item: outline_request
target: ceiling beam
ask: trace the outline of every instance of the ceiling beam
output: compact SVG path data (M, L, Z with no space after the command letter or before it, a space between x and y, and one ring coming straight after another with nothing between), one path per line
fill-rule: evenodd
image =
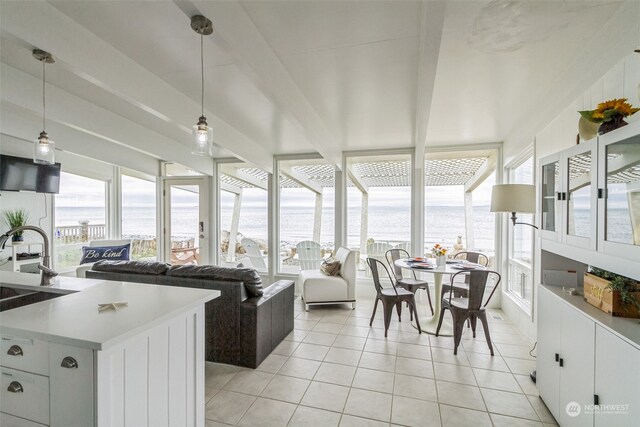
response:
M48 103L47 114L47 122L56 122L67 127L108 142L120 147L137 150L149 156L159 159L174 161L188 166L202 173L211 174L213 169L212 158L192 156L188 147L165 137L112 112L60 89L48 83L47 88ZM2 102L12 104L38 115L42 115L41 95L42 81L2 62L0 69L2 76ZM61 149L71 151L64 141L58 138L57 143ZM36 119L30 127L37 130L41 127L41 121ZM51 133L52 139L56 140L55 135ZM94 147L96 155L100 152Z
M315 149L330 163L340 169L341 167L342 146L335 138L286 69L277 55L238 1L197 2L198 9L213 22L215 43L235 59L235 64L243 73L280 111L283 115L303 133ZM182 6L183 11L192 10Z
M184 133L184 143L180 144L182 150L189 150L188 145L191 137L189 131L196 117L193 112L200 112L200 104L154 74L152 70L147 69L47 2L3 2L3 11L1 19L2 29L30 45L51 52L57 61L56 66L63 67L90 83L118 97L157 119L170 122ZM261 168L270 172L272 168L272 153L268 152L262 145L252 140L240 131L209 111L205 111L209 124L215 129L216 143L233 153L236 157L257 165ZM191 162L181 162L187 166L192 166ZM137 141L131 140L130 144L135 145ZM98 115L93 121L100 120Z
M422 162L424 158L428 127L441 42L446 10L446 1L436 0L438 1L423 1L421 6L420 31L418 58L416 105L415 132L415 168L423 167Z
M494 172L496 168L497 158L496 154L494 151L485 161L482 165L469 180L465 183L464 190L466 192L471 192L484 182L484 180Z
M294 170L290 166L286 166L281 164L280 167L280 172L288 177L303 187L308 189L317 194L322 194L322 187L308 178L304 175Z
M353 169L353 166L347 166L347 170L348 176L352 182L359 191L363 194L368 194L369 188L367 184L363 180L362 176L358 172Z
M238 195L242 194L242 188L224 182L220 182L220 189L227 192Z
M247 173L242 171L238 168L234 166L230 165L221 164L219 167L220 172L252 186L267 191L267 183Z

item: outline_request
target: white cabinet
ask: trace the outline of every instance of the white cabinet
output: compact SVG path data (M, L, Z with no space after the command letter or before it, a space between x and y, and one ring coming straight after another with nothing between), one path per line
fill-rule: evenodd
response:
M596 339L597 345L595 351L597 363L595 373L595 395L597 396L598 404L606 408L610 405L617 405L608 409L596 412L595 417L595 427L630 427L638 425L640 418L640 351L626 342L615 336L598 325L596 329Z
M3 335L1 340L0 369L1 378L0 403L0 424L10 426L49 425L55 427L77 427L122 425L139 426L145 425L158 426L166 425L204 427L204 306L200 305L139 331L123 341L103 349L94 349L16 336Z
M599 206L598 213L599 224L598 229L598 250L606 254L622 257L636 261L640 260L640 122L636 122L599 137L598 168L599 174L598 179L600 191L603 197Z
M546 239L574 246L596 250L597 246L597 140L593 139L551 156L546 157L540 160L539 199L540 224L541 236Z
M595 325L593 321L578 311L565 309L562 301L547 291L539 292L538 309L538 335L537 378L540 394L550 411L562 426L574 426L579 427L593 425L593 416L582 411L578 416L568 415L567 406L576 401L580 406L593 400L594 376L594 353Z
M639 346L632 345L598 323L588 312L595 316L602 316L601 322L609 324L611 317L599 312L578 297L559 296L547 287L540 286L538 296L538 336L537 383L540 395L555 418L561 426L636 427L640 419L640 341L636 338ZM625 322L629 319L614 319L618 322ZM574 298L572 303L567 302L567 298ZM633 324L630 331L638 325Z

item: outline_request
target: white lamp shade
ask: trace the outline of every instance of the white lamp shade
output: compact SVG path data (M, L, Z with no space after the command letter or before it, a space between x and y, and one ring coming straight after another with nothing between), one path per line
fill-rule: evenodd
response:
M494 185L492 190L491 205L491 212L507 212L536 213L535 200L535 186L526 184L501 184L499 185Z
M34 163L43 164L55 164L55 142L47 138L45 139L40 138L35 141L34 148L34 158L33 156Z

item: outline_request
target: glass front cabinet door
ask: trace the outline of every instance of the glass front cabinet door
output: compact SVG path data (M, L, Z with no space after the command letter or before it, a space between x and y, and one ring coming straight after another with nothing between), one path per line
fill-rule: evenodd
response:
M599 203L598 212L598 250L617 257L629 259L636 261L640 259L640 144L639 123L632 124L603 135L599 139L599 147L598 160L599 165L598 190Z
M560 154L550 156L540 159L540 204L539 208L540 216L540 228L542 237L551 240L560 240L560 234L561 222L559 221L562 204L561 178L560 169Z
M563 201L563 242L586 249L595 250L597 245L597 160L596 139L592 139L563 152L562 156L564 185L561 197Z

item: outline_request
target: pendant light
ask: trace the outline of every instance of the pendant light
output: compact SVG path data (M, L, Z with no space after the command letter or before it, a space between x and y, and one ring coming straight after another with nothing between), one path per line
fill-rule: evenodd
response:
M209 35L213 33L212 23L209 19L201 15L196 15L191 18L191 27L196 33L200 34L201 78L201 115L197 123L193 128L192 145L192 154L197 155L211 155L213 138L213 132L207 123L204 113L204 71L203 48L203 39L204 35Z
M51 54L45 51L38 49L34 49L32 54L37 60L42 62L43 72L42 102L43 104L43 130L40 134L34 145L34 163L45 164L55 164L55 145L54 141L50 140L48 135L45 129L46 111L45 84L46 80L46 64L50 64L55 63L55 60Z

